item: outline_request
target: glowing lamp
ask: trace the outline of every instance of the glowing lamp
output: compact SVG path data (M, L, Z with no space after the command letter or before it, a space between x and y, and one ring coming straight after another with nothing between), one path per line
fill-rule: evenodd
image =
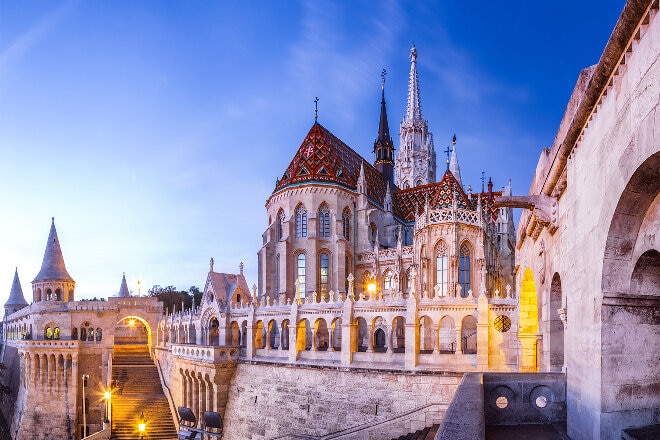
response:
M367 288L368 292L372 293L376 291L376 284L374 283L368 283Z
M109 391L105 391L104 394L104 398L106 399L110 399L111 397L111 392Z
M140 433L144 433L146 429L146 423L142 422L138 424L138 430Z

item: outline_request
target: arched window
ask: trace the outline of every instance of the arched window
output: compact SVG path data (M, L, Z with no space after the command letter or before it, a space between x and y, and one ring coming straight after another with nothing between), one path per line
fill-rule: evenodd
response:
M296 211L296 237L300 238L301 237L307 237L307 212L304 206L300 205Z
M49 339L47 340L53 339L53 330L49 325L45 330L45 339Z
M298 255L297 262L297 276L298 286L297 290L299 299L305 299L306 295L305 279L306 277L306 264L305 255L306 254L302 253Z
M280 288L280 256L278 253L275 258L274 279L274 285L275 295L279 294Z
M460 249L459 270L459 282L462 288L461 293L461 297L467 297L470 289L470 253L469 249L467 245L463 244Z
M101 328L97 328L96 331L96 341L101 341L102 339L102 330Z
M62 292L60 288L57 288L55 292L55 301L62 301Z
M404 184L404 189L409 189L410 187L409 181L408 183L407 180Z
M71 340L77 340L78 338L78 329L75 327L73 327L71 333Z
M351 237L350 236L350 220L351 214L350 209L346 208L343 210L342 217L342 225L343 235L345 239L350 241Z
M387 270L384 274L384 290L392 290L392 272L389 270Z
M322 205L319 210L318 217L318 233L319 237L323 237L326 238L330 237L330 213L327 205Z
M284 211L281 209L279 210L277 219L278 219L277 231L277 235L278 241L282 239L284 235L284 226L285 216Z
M436 295L443 297L447 296L449 283L448 276L449 275L448 268L448 259L446 246L443 241L438 248L436 260L436 283L438 287L436 290Z
M329 277L329 257L327 253L321 253L319 259L319 292L323 294L328 293Z
M53 339L58 340L60 339L60 329L59 327L55 327L53 331Z

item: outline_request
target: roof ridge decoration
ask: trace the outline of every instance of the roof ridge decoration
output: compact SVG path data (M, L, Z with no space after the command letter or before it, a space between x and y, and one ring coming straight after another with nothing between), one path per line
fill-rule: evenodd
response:
M452 149L451 158L449 164L449 171L451 171L453 175L462 188L462 182L460 172L460 168L457 157L456 148L456 135L454 134L452 141Z
M9 297L4 306L14 306L18 305L27 306L28 304L24 296L18 275L17 268L16 269L11 289Z
M60 244L54 222L54 217L53 217L49 235L40 271L32 282L52 280L59 280L74 281L68 272L67 272Z

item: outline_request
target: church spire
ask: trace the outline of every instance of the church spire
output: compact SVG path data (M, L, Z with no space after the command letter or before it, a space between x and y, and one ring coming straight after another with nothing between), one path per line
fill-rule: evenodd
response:
M8 299L4 305L5 310L5 314L9 315L29 305L28 304L24 297L19 278L17 268L16 269L11 289L10 294Z
M375 159L374 166L381 174L386 181L392 184L394 183L394 147L392 139L390 135L389 130L384 92L385 77L387 72L384 68L381 75L382 80L381 93L382 91L381 104L381 108L379 126L378 137L374 143L374 149Z
M123 273L122 281L118 295L118 297L124 297L122 298L130 297L130 294L128 289L127 282L125 277L125 273Z
M460 168L458 162L456 150L456 135L454 134L452 141L452 151L451 158L449 164L449 170L457 181L462 188L462 184L460 172Z
M411 60L406 113L400 127L400 145L395 162L395 184L402 189L433 183L436 181L436 157L431 133L428 132L428 124L422 115L418 76L417 71L417 51L414 44L409 55Z
M407 106L405 120L423 120L421 109L418 78L417 71L417 51L415 46L413 43L410 54L411 64L409 78Z

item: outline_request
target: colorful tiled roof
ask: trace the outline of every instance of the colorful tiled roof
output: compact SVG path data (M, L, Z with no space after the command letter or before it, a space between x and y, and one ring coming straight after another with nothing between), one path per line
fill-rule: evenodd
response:
M446 171L441 180L435 183L424 185L402 190L395 192L395 204L399 210L398 215L406 221L414 221L416 212L424 212L427 196L430 209L439 209L452 207L453 201L453 194L456 193L456 197L457 207L461 209L474 209L467 196L450 171Z
M378 171L362 157L319 123L315 123L310 130L281 178L277 182L274 193L293 185L310 182L338 184L352 190L356 190L361 164L364 168L367 190L367 196L374 201L382 205L387 186L386 182Z

